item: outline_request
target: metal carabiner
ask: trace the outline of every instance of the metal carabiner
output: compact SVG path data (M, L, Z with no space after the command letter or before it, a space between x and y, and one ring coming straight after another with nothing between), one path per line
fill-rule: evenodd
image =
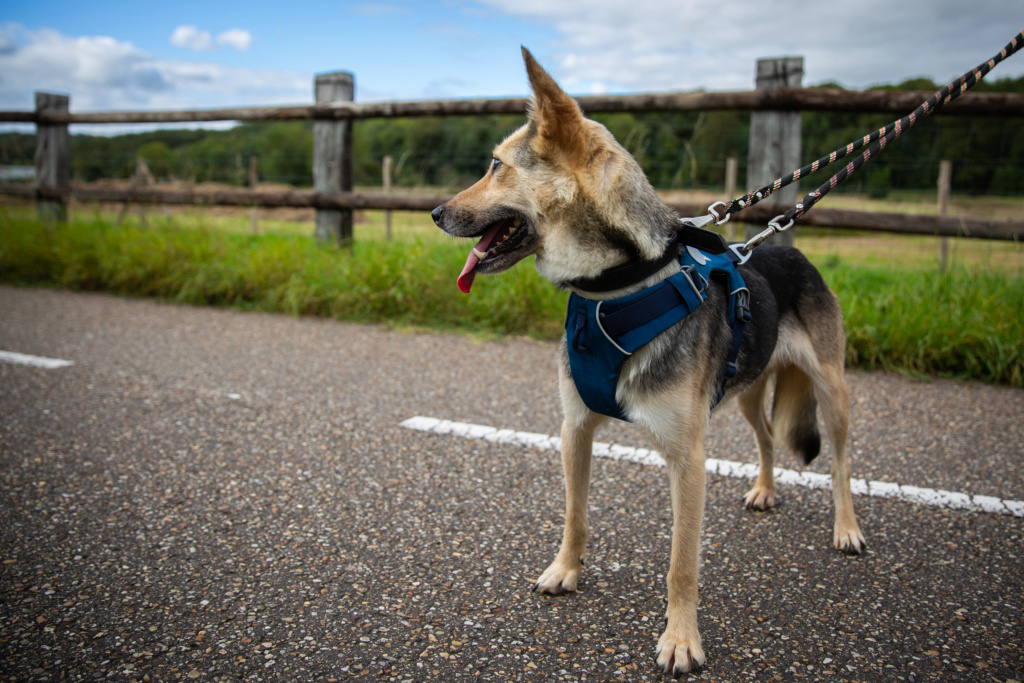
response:
M784 214L774 217L768 224L767 228L750 239L742 246L743 250L749 253L763 242L774 234L780 232L790 229L794 225L795 219L790 219L789 223L784 226L780 226L778 221L786 216Z
M707 208L708 213L714 217L714 222L716 226L721 226L728 222L732 214L726 213L724 218L720 217L715 209L718 205L727 206L726 202L722 201L716 201Z

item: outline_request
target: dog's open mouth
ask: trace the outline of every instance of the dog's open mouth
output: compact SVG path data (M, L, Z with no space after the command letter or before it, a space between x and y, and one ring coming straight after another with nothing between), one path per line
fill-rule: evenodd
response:
M469 254L465 265L457 281L459 289L464 293L469 293L477 271L485 272L491 270L490 266L499 266L503 256L515 250L527 235L529 231L520 215L510 215L497 221L485 228L478 242Z

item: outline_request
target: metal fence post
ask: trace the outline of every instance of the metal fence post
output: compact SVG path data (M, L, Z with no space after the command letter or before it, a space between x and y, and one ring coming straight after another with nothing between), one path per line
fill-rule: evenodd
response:
M37 144L34 158L37 186L62 190L68 189L70 184L70 150L68 125L45 123L38 121L37 126ZM42 220L48 222L67 222L67 203L65 199L37 199L37 216ZM49 112L58 112L65 113L69 111L69 96L42 92L35 92L37 115Z
M801 112L760 112L756 111L751 114L749 154L746 185L749 191L765 185L801 166ZM802 88L803 57L784 57L782 58L759 59L757 63L756 89ZM787 209L798 201L798 183L795 182L773 194L769 201L785 205ZM768 243L792 245L794 241L794 229L770 237ZM765 226L747 225L746 230L747 240L760 232Z
M328 193L352 190L352 123L348 120L315 120L313 127L313 163L314 191ZM351 210L334 210L316 209L316 238L322 242L337 242L344 245L350 244L353 238L353 219ZM354 75L348 72L335 72L317 75L315 79L315 101L318 105L344 101L349 102L354 101Z

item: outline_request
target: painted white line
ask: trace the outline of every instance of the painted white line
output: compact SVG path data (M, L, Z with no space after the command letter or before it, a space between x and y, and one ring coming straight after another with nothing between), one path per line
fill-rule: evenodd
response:
M884 482L851 479L851 489L854 494L883 498L892 498L925 505L1011 515L1024 518L1024 501L1006 500L988 496L977 495ZM560 438L546 435L451 421L428 417L416 416L402 422L400 426L414 430L549 450L560 450ZM593 442L593 456L663 467L665 463L660 454L652 450L599 442ZM816 489L831 489L831 479L829 475L778 468L773 471L777 483ZM708 458L706 462L706 471L728 477L755 479L758 474L758 465Z
M0 361L51 369L73 365L73 361L62 360L4 351L0 351Z

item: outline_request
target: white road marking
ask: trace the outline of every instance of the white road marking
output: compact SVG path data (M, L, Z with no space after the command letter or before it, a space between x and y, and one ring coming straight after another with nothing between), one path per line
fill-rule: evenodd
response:
M0 351L0 361L4 361L19 364L50 369L58 368L73 365L73 361L62 360L4 351Z
M925 505L1011 515L1024 518L1024 501L1007 500L989 496L977 495L860 479L851 479L851 489L854 494L883 498L892 498ZM448 434L467 438L548 450L560 451L560 437L524 432L420 416L416 416L402 422L400 426L414 430L439 434ZM660 454L652 450L599 442L593 442L593 456L663 467L665 463ZM778 468L774 468L776 483L816 489L831 489L831 479L829 475ZM758 472L758 465L708 458L705 465L708 472L729 477L756 479Z

